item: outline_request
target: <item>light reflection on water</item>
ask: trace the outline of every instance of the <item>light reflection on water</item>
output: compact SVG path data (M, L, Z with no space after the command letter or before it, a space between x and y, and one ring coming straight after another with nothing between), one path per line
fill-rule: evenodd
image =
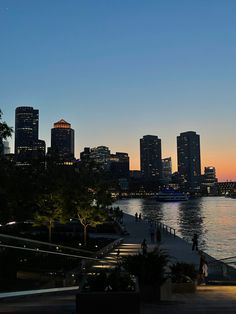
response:
M154 200L142 199L126 199L120 200L114 203L113 206L118 206L125 212L133 215L137 212L142 213L143 217L154 219L163 223L176 229L176 233L181 237L190 242L193 234L196 233L199 235L199 248L218 259L227 257L236 256L236 199L232 199L223 197L203 197L201 198L193 199L186 202L167 202L159 203Z

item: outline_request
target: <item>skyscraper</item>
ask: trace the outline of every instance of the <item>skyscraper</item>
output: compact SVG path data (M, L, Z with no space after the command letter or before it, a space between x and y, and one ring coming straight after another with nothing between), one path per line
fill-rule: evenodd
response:
M32 107L28 107L24 106L25 107L17 107L15 113L15 156L17 164L30 164L32 160L40 160L40 161L44 160L45 154L45 141L39 140L38 136L39 132L39 110L37 110Z
M142 176L146 179L148 180L155 179L160 180L162 176L162 164L161 143L161 139L158 138L158 136L150 135L146 135L141 139L140 140L140 160Z
M184 188L189 191L194 191L200 189L201 175L201 171L200 148L200 136L192 131L184 132L177 136L177 152L178 168L178 172L183 181Z
M58 156L60 160L65 161L70 161L74 159L74 131L69 123L62 119L61 120L55 123L54 124L54 128L51 129L51 151L52 151L54 155Z

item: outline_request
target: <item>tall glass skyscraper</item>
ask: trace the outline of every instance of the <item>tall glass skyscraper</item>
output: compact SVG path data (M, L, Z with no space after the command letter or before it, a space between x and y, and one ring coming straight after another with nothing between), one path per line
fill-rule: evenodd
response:
M146 135L141 139L140 140L140 159L141 171L143 178L148 180L153 179L155 179L160 180L162 176L162 162L161 143L161 139L158 138L158 136L150 135Z
M178 172L183 181L183 187L188 191L195 191L200 189L201 177L201 170L200 147L200 136L192 131L187 131L189 132L184 132L177 136L177 152L178 168Z
M28 107L17 107L15 113L15 158L18 163L31 163L32 160L43 160L45 156L45 141L39 140L38 136L39 132L39 110L37 110L32 107Z
M60 160L65 161L70 161L74 159L74 131L69 123L62 119L61 120L55 123L54 124L54 128L51 129L51 150L54 155L55 156L59 157Z

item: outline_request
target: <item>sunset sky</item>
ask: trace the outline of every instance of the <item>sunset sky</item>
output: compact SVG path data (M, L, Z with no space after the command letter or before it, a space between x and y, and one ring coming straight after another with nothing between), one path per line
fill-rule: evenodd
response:
M69 122L76 131L76 158L85 146L93 147L101 145L108 146L112 152L128 152L131 160L131 169L139 169L139 139L146 134L157 135L162 141L162 158L172 156L173 171L177 171L176 150L176 138L181 132L195 131L200 135L201 147L202 172L205 166L215 166L219 180L236 180L236 11L236 0L61 0L0 0L0 107L3 112L3 120L14 127L15 107L20 106L32 106L40 111L40 136L50 147L50 130L54 123L62 118ZM13 153L14 136L10 142Z

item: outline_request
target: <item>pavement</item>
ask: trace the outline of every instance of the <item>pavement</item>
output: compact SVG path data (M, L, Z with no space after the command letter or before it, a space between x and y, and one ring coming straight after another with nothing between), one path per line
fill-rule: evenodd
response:
M148 250L153 250L154 247L159 246L168 254L172 262L185 262L194 264L198 267L200 260L199 251L192 251L191 245L179 237L174 235L167 232L162 232L161 239L160 243L156 241L151 241L150 228L150 223L146 220L140 220L136 221L134 216L128 214L124 214L123 219L123 225L129 235L124 236L124 243L140 243L140 247L144 238L146 239L148 246Z

